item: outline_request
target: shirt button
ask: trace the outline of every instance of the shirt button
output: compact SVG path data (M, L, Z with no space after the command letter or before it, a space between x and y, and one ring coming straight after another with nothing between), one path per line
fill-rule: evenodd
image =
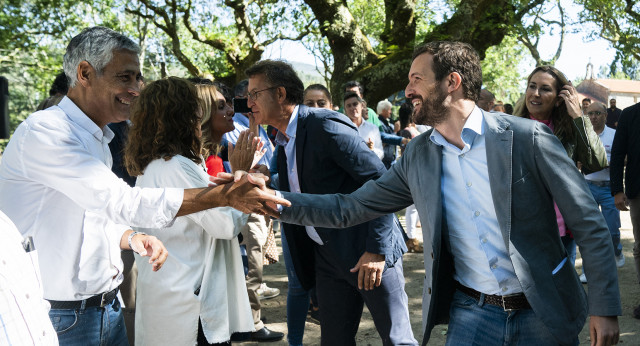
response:
M429 286L428 290L428 294L431 294L431 289Z
M480 212L479 211L475 211L474 216L476 216L476 217L480 215Z
M504 286L502 289L502 292L506 292L507 290L506 286L505 288Z
M432 251L431 254L431 258L434 259L434 255Z
M482 240L482 243L486 243L487 241L487 239L486 238L482 238L481 242Z
M472 182L467 182L467 186L470 187L472 186Z
M495 270L496 268L497 270L497 265L495 264L490 267Z
M460 158L464 158L465 156L464 152L463 154L460 155Z
M30 297L28 293L25 294L26 299L29 299Z

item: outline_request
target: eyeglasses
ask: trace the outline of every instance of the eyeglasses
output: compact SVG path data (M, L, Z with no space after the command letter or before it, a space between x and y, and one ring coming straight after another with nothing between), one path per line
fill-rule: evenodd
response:
M274 86L272 87L266 88L264 89L251 92L248 92L248 96L252 101L256 101L258 97L259 93L264 91L278 88L280 86Z
M588 116L599 116L605 113L601 111L592 111L587 113Z

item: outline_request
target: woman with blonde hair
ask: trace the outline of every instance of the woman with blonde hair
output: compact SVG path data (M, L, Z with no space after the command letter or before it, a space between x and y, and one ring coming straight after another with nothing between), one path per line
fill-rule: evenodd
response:
M253 332L253 321L247 295L237 236L241 227L246 221L246 215L231 208L214 208L185 216L177 217L172 226L161 229L137 229L161 238L170 253L162 272L153 272L147 262L136 255L138 266L136 328L136 345L205 345L218 344L229 345L232 332ZM188 188L207 187L211 181L203 166L203 140L210 151L220 131L228 129L225 118L231 111L219 94L211 91L206 102L200 100L195 86L182 78L170 77L149 84L141 93L132 110L132 123L125 152L125 164L130 174L137 177L136 186Z
M587 117L583 117L580 105L579 94L562 72L551 66L538 66L528 77L525 97L517 103L513 115L532 119L546 124L561 142L567 154L586 175L601 170L608 166L605 149ZM569 259L575 264L576 250L576 244L570 231L566 227L562 216L556 205L556 215L561 237L569 255Z

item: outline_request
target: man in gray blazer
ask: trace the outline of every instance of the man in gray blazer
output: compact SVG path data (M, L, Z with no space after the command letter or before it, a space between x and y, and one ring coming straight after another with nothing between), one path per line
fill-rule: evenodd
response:
M481 110L475 106L482 82L479 58L472 46L457 42L432 42L415 49L406 94L416 107L416 123L435 127L411 141L402 157L388 172L375 181L370 181L351 194L317 195L281 193L293 205L281 211L282 222L325 227L343 228L415 204L423 225L425 271L423 301L424 345L435 323L449 323L447 345L474 344L575 345L589 313L592 344L610 345L618 342L619 332L617 316L622 314L613 249L607 226L583 178L566 154L561 144L546 125L534 121ZM588 298L580 283L560 239L554 209L555 200L580 249L585 269L590 273ZM567 98L570 91L564 90L557 95L561 99Z

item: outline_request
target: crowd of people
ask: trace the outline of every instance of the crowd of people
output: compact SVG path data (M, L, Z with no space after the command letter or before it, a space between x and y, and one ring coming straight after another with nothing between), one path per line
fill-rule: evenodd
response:
M275 226L278 221L288 282L286 324L288 345L302 345L308 315L320 322L322 345L353 345L365 304L368 308L383 345L417 345L411 325L403 268L403 253L424 252L423 326L425 344L434 325L448 322L447 345L575 345L588 315L592 345L611 345L619 342L618 316L622 314L617 269L625 264L620 237L620 211L630 208L635 240L633 254L640 284L640 104L621 111L581 97L561 71L549 66L538 67L528 76L523 98L513 107L497 100L483 85L478 53L466 43L438 41L416 47L397 121L393 117L394 105L388 100L378 101L375 111L366 105L364 85L352 80L341 89L340 109L326 86L315 84L305 87L289 63L265 59L246 69L246 79L231 88L211 79L170 77L144 82L140 69L139 48L130 38L103 27L91 27L71 39L63 59L64 75L57 77L50 97L16 129L0 162L0 300L0 344L69 345L230 345L232 341L278 342L286 335L266 327L260 301L280 294L263 280L263 266L278 260ZM577 247L585 265L580 277L574 268ZM402 227L395 213L405 209L406 227Z

